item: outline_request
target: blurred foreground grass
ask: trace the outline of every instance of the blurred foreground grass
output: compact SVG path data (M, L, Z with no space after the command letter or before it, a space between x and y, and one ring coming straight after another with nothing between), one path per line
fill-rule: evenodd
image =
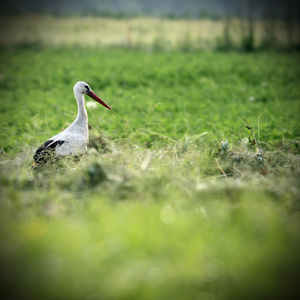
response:
M299 207L299 81L298 54L290 55L274 53L245 54L203 53L144 53L136 51L117 50L111 51L76 48L42 50L1 50L0 60L1 64L0 97L1 101L0 214L0 257L1 295L6 299L171 299L291 299L298 290L300 260ZM120 116L88 103L90 142L89 151L78 164L66 159L44 172L34 173L30 168L33 151L44 141L70 124L76 116L77 110L72 91L73 84L78 80L85 80ZM248 141L249 131L245 127L244 117L251 124L265 157L263 161L256 160Z

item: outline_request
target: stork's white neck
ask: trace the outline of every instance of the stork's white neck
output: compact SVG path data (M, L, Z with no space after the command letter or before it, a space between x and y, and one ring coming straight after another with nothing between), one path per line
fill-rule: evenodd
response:
M74 122L75 123L79 125L86 126L87 126L88 120L87 112L85 106L84 95L80 92L75 90L74 93L75 97L77 101L78 109L78 113L77 117Z

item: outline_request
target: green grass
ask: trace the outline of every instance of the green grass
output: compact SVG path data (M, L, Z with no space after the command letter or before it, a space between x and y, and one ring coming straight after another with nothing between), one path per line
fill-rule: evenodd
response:
M98 50L87 48L63 48L43 50L23 49L1 50L0 57L1 140L0 167L0 253L1 293L8 299L22 298L35 299L247 299L290 298L297 291L300 265L299 204L299 111L300 89L299 54L260 53L252 54L224 53L149 53L121 50ZM34 173L30 168L35 149L44 141L68 126L76 118L77 109L72 88L77 80L85 80L117 114L98 106L94 109L88 108L90 131L89 151L78 164L66 159L44 172ZM243 118L249 122L264 156L263 162L254 158L255 151L248 141L249 133Z

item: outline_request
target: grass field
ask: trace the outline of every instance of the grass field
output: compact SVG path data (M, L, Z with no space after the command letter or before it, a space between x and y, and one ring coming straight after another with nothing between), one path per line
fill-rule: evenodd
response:
M291 299L299 289L300 246L299 189L299 78L299 54L261 53L251 54L194 52L149 53L122 49L109 50L77 47L34 50L30 48L2 49L0 56L1 142L0 165L0 254L1 292L5 299L154 299L192 299L211 300L234 299ZM72 89L77 80L84 80L113 108L113 112L87 102L90 130L89 151L78 164L66 159L44 172L34 173L30 167L35 149L47 139L68 126L76 118L77 109ZM248 138L251 133L243 119L248 120L264 158L255 158L256 149L250 145Z

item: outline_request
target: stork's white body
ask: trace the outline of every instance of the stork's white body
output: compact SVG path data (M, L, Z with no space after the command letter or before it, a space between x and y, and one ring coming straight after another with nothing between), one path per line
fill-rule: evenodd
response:
M61 145L57 145L55 149L55 155L59 155L64 156L62 155L78 154L82 154L87 150L88 138L88 134L84 133L79 133L76 127L74 127L74 134L70 131L65 131L58 135L53 137L51 140L54 139L53 142L54 143L59 140L63 140L65 142Z
M77 101L78 109L78 113L77 117L73 123L67 128L62 132L54 136L43 144L42 146L38 148L34 156L34 161L33 166L37 166L35 165L46 162L49 158L49 154L57 156L64 156L72 154L79 155L77 154L82 154L87 150L88 138L88 117L87 112L85 107L84 94L89 96L104 106L111 110L111 108L94 93L90 88L88 84L82 81L80 81L75 84L73 89L75 97Z

